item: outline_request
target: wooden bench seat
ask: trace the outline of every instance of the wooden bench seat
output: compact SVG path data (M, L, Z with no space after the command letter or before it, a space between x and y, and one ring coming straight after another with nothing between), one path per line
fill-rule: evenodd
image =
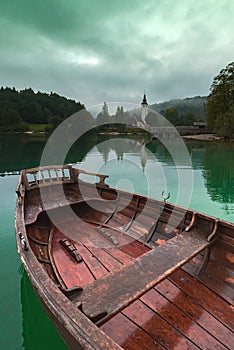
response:
M210 229L210 222L206 227L198 225L189 232L184 232L173 238L157 248L151 250L120 269L101 278L84 287L82 291L75 296L74 300L81 309L85 315L98 324L102 324L145 293L206 248L210 246L217 238L217 229L218 225L214 224L214 228ZM213 239L209 241L211 234Z

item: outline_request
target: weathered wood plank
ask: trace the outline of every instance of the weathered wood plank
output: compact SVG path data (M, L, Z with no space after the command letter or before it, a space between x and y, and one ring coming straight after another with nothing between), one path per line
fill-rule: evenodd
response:
M82 245L77 243L74 243L75 246L77 250L82 257L84 261L93 275L94 275L95 279L98 279L102 277L107 274L108 274L108 271L85 246Z
M206 248L210 244L206 239L207 234L202 233L201 230L194 230L188 233L184 233L173 238L162 245L146 253L128 265L119 270L100 279L85 287L75 301L82 303L82 311L91 319L100 321L100 314L103 321L111 317L142 295L192 258ZM94 296L99 294L99 299ZM102 317L105 312L106 316Z
M122 263L120 262L115 258L111 255L109 254L101 248L90 247L88 248L95 258L103 264L107 270L111 272L112 271L121 267L122 265Z
M105 251L119 261L124 265L127 264L134 259L134 258L129 255L126 253L120 250L119 247L115 247L111 248L105 248Z
M151 349L158 350L166 349L162 346L153 338L139 326L124 315L120 313L103 325L101 327L102 330L126 350L153 350Z
M87 284L93 282L94 278L84 261L77 263L71 256L62 246L59 241L65 237L58 229L53 229L53 238L51 244L51 252L52 258L54 262L55 267L67 288L72 288L78 286L83 286Z
M177 286L167 279L156 286L155 289L163 296L168 300L169 300L189 317L220 341L222 343L231 349L233 345L233 332L229 329L216 318L210 314L207 310L197 303L182 290L177 287ZM185 275L186 278L186 272Z
M232 303L234 299L234 271L228 268L223 266L215 261L210 257L205 269L201 274L199 274L197 278L207 286L218 293L221 296L229 302ZM198 270L198 266L200 266L202 262L202 257L199 256L194 258L190 263L185 265L183 269L192 275L196 274Z
M198 303L215 317L222 322L228 327L234 331L234 313L233 306L202 284L196 282L198 281L184 271L179 270L170 275L170 280L173 282L189 295L192 298Z
M152 289L140 298L145 304L158 314L180 333L187 338L193 343L197 345L200 348L205 349L209 347L213 349L220 350L225 350L226 348L220 341L216 339L203 328L199 325L191 318L178 308L171 302L157 292L156 290Z
M198 350L199 348L190 340L183 335L172 326L158 314L151 309L147 307L144 303L138 300L123 310L123 314L125 315L134 322L152 337L163 346L167 349L189 350Z
M132 240L127 244L119 246L119 249L129 255L133 257L134 258L136 258L149 251L150 249L149 247L138 241Z

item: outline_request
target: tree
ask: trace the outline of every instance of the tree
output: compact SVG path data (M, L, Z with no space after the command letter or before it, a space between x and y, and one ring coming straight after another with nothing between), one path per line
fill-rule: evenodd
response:
M227 118L233 121L233 113L229 113L233 109L234 99L234 61L226 66L226 68L221 70L220 72L214 79L210 89L211 91L208 97L207 108L207 122L209 126L219 132L220 123ZM228 135L231 136L231 129Z
M8 109L6 106L0 115L0 126L6 127L5 128L5 130L15 130L20 122L21 120L18 111L10 107Z
M186 114L180 116L180 120L178 125L185 126L189 126L187 125L191 126L195 123L194 122L198 121L198 117L191 112L187 112Z
M110 117L108 109L108 106L106 102L104 102L102 109L102 110L97 116L96 121L97 125L101 125L108 124L110 121Z
M234 137L234 106L233 104L230 108L230 110L224 113L222 113L218 114L218 115L215 122L215 126L217 130L219 135L227 139L232 138Z
M117 123L123 123L123 124L127 123L126 115L124 111L123 106L119 107L121 106L118 106L116 112L114 116L114 121Z
M63 120L62 118L56 115L54 116L49 117L49 123L52 129L58 128L57 127Z
M166 110L165 116L168 121L172 124L174 125L178 125L179 116L178 111L174 108L170 108Z

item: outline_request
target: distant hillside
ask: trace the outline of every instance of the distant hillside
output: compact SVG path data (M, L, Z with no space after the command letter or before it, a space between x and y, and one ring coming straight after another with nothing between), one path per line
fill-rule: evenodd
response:
M189 112L194 114L200 120L206 120L206 116L205 109L207 99L206 96L194 96L196 97L181 99L176 99L156 104L151 105L150 107L151 109L160 113L163 115L165 115L166 110L173 108L176 109L179 115L184 115Z

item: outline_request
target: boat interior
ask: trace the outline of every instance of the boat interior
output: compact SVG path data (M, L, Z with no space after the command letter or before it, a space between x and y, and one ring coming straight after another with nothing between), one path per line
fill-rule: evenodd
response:
M23 173L25 188L18 187L18 195L24 191L24 216L28 243L41 266L60 289L80 310L106 334L126 350L165 349L232 349L234 341L233 331L234 327L233 287L234 283L233 269L234 255L234 229L224 222L190 210L181 208L169 203L114 189L105 184L105 175L98 175L98 182L91 184L81 180L81 175L91 175L77 169L71 173L70 167L59 168L53 167L54 175L47 169L40 172L33 170ZM57 180L63 178L62 186Z

